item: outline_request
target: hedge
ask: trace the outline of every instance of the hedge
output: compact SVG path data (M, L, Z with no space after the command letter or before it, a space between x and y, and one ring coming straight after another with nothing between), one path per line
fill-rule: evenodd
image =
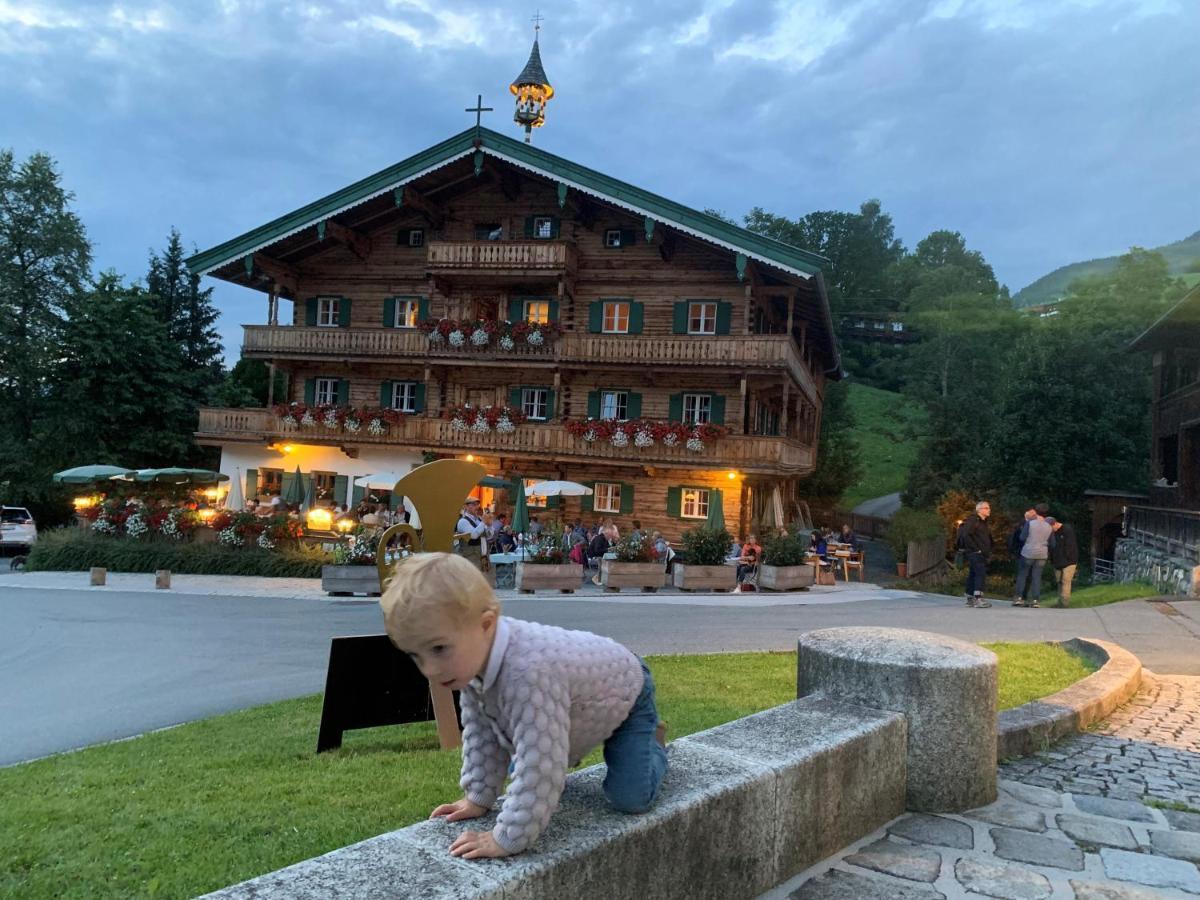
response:
M96 565L115 572L152 572L164 568L179 574L208 574L315 578L320 576L322 566L333 563L332 555L316 547L305 545L268 551L256 548L231 548L216 544L200 544L162 539L136 539L98 535L74 527L43 533L29 554L25 567L26 571L85 571Z

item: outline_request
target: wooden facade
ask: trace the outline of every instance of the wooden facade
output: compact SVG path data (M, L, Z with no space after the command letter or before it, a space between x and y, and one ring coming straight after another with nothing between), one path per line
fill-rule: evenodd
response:
M314 384L338 405L354 409L387 406L393 382L411 383L415 401L401 421L369 433L366 429L293 424L271 409L202 409L197 438L249 461L248 447L323 446L322 465L327 470L342 455L338 476L367 474L386 450L404 459L472 455L497 476L569 480L620 487L608 498L616 512L587 509L595 500L570 498L550 515L568 518L613 517L621 526L637 520L674 538L701 519L690 492L689 510L680 508L680 491L704 491L710 502L721 501L730 531L745 531L773 521L781 506L785 519L793 518L798 483L815 465L825 380L841 371L817 259L480 128L188 261L193 269L261 291L266 296L266 325L246 325L242 356L264 360L287 375L287 394L274 403L314 404ZM664 423L705 414L729 434L689 449L686 443L617 446L605 439L591 442L566 430L564 421L598 417L598 397L619 391L626 417ZM553 329L540 346L431 342L420 321L450 319L519 322L549 316ZM455 404L519 406L532 390L530 411L541 414L506 433L457 430L447 416Z

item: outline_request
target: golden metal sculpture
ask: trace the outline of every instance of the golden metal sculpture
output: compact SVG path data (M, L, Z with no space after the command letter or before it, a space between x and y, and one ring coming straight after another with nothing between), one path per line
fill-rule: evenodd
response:
M397 535L409 535L413 552L452 552L456 526L464 500L486 472L481 464L448 458L428 463L417 468L395 483L392 490L393 496L405 496L412 502L422 525L421 533L407 523L394 524L383 532L378 543L376 562L382 594L400 562L390 563L386 559L388 542ZM441 749L452 749L462 743L451 691L440 686L430 685L430 692Z

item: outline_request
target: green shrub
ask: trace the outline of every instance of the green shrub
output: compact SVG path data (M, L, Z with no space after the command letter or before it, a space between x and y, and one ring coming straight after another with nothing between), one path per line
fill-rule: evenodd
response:
M138 540L100 536L73 527L44 533L28 556L26 571L84 571L96 565L117 572L153 572L159 569L167 569L179 574L213 574L282 577L319 577L322 565L333 564L332 556L320 548L302 544L270 551L253 548L232 548L219 545L149 539Z
M885 538L897 561L902 562L906 560L908 544L912 542L920 542L933 539L945 539L945 527L941 518L936 512L929 510L920 510L903 507L893 516Z
M791 534L786 536L778 535L767 539L763 546L763 564L780 567L805 565L808 548L808 540L797 534Z
M688 565L707 566L718 566L723 565L732 543L732 537L726 529L714 529L707 526L699 526L682 533L683 561Z

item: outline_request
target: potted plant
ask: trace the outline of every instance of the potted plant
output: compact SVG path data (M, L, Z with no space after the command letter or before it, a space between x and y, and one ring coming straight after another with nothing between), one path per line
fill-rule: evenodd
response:
M932 511L903 507L894 514L884 538L891 549L895 558L899 577L907 577L907 563L910 544L937 539L944 541L944 525L940 516Z
M600 572L602 585L605 589L615 591L623 587L633 587L652 592L665 584L665 563L653 560L651 542L648 536L628 534L610 548L615 557L602 559Z
M339 538L333 550L335 564L322 566L321 581L322 589L333 596L345 596L362 593L372 596L379 596L381 592L379 574L375 564L379 535L374 529L359 525L354 531Z
M682 533L683 561L677 561L672 572L674 586L686 591L696 590L731 591L736 587L736 567L725 563L733 537L724 529L714 529L707 526L699 526Z
M569 561L561 547L555 533L551 533L541 540L526 545L524 558L516 563L515 586L518 592L531 593L538 589L558 590L564 593L573 593L580 585L582 576L581 567Z
M815 572L813 564L807 560L807 545L800 535L782 535L769 538L763 545L763 561L759 567L758 588L781 591L790 590L805 590L815 582Z

